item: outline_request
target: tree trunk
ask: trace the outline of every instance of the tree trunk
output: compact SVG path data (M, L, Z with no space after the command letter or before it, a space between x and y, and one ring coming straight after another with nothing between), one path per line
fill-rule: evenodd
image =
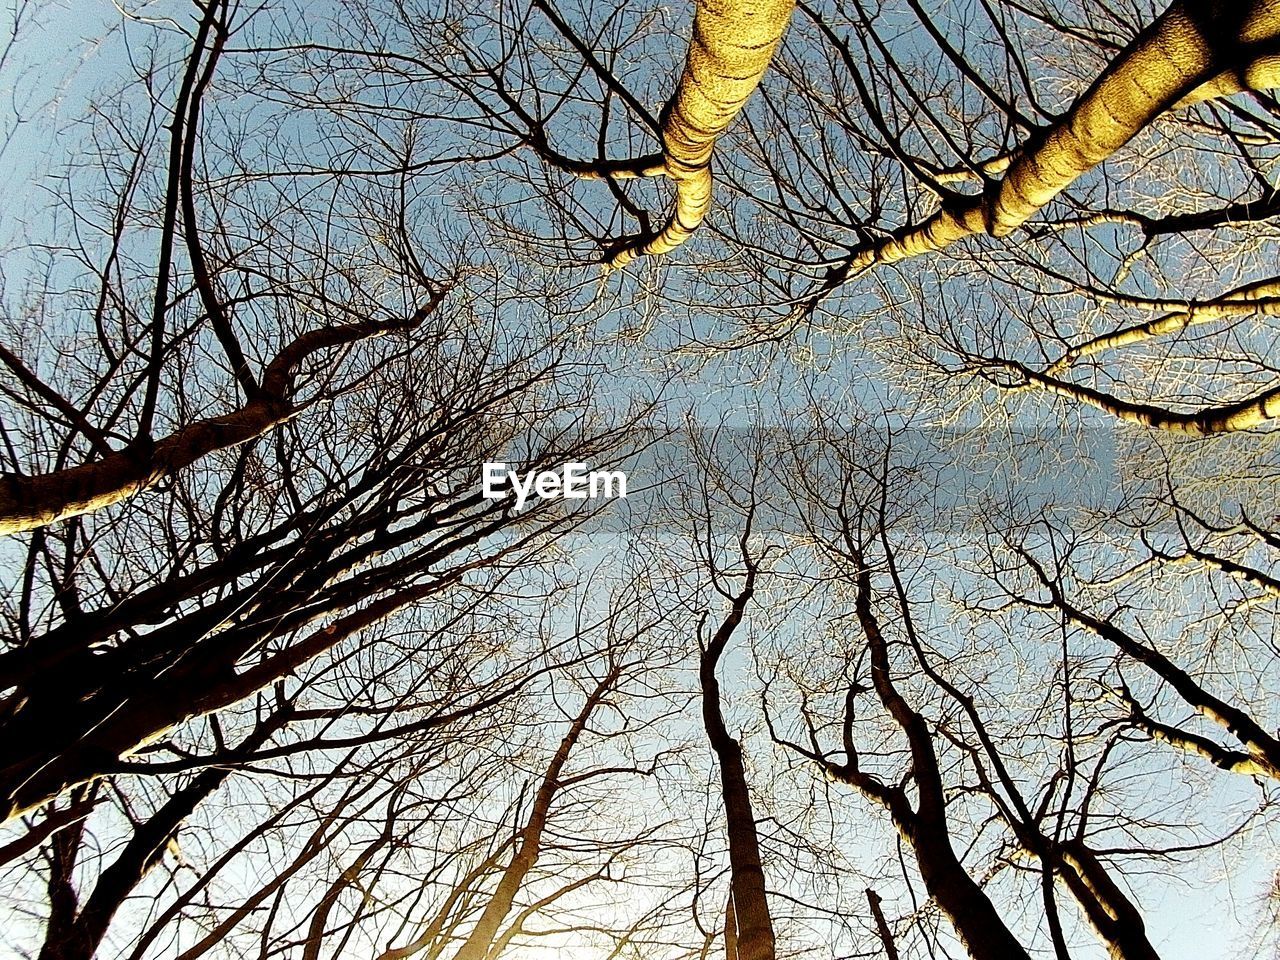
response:
M703 718L709 741L718 759L727 825L731 878L729 908L726 912L726 948L729 960L774 960L775 938L768 903L755 819L749 796L741 746L728 732L721 713L719 684L715 673L718 662L753 593L754 570L750 570L745 590L735 599L730 613L722 623L702 654L700 666Z
M664 255L686 242L705 218L712 204L713 182L710 167L715 141L731 124L761 80L785 32L794 6L794 0L698 0L688 58L677 90L664 112L662 134L666 175L674 182L677 196L675 212L656 237L617 250L607 261L612 268L621 268L640 255Z

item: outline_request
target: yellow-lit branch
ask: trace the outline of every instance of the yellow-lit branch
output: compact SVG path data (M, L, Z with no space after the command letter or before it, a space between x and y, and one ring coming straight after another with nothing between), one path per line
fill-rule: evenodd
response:
M1251 89L1267 89L1280 85L1280 0L1178 0L1123 50L1058 123L1046 129L1016 153L1003 178L978 195L950 198L938 212L858 251L830 281L829 287L876 264L893 262L940 250L959 239L980 233L1003 237L1022 225L1074 181L1122 147L1160 114L1173 108Z
M1070 348L1044 372L1051 376L1057 376L1079 360L1183 331L1193 326L1260 313L1280 317L1280 278L1271 278L1243 286L1213 300L1189 304L1184 308L1143 323L1125 327L1108 334L1098 336Z
M710 166L715 141L731 124L761 80L786 29L795 0L698 0L687 61L676 93L665 109L662 128L664 171L676 186L676 209L663 228L652 238L643 238L614 252L606 261L611 268L621 268L639 256L665 254L684 243L704 220L712 204L713 184Z

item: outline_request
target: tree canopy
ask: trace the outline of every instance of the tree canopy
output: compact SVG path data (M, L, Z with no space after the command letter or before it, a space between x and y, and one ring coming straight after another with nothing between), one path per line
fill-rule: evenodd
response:
M799 0L700 0L676 6L618 0L138 0L102 6L13 0L0 27L0 155L12 170L0 224L0 781L4 951L43 960L254 957L467 960L777 960L795 958L1142 960L1273 955L1280 947L1280 517L1277 513L1280 302L1280 0ZM486 494L485 467L563 478L525 498ZM567 467L626 475L602 497L559 496Z

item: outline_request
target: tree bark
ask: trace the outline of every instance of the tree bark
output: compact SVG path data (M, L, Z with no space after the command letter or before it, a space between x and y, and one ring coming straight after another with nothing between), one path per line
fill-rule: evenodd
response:
M830 776L853 786L888 810L896 828L913 850L925 888L947 918L972 960L1029 960L1029 954L1004 923L998 911L955 854L950 838L945 792L930 729L923 716L909 705L893 683L888 646L872 607L870 572L860 554L853 555L859 566L855 610L870 651L872 682L878 698L907 739L911 755L911 773L919 796L914 810L902 785L889 786L859 769L853 757L845 767L826 765Z
M754 814L751 804L740 743L728 733L721 710L719 685L716 675L718 662L754 593L755 568L749 564L744 590L733 599L730 611L701 654L699 675L702 692L702 716L710 744L719 762L722 793L726 816L731 876L725 935L727 960L773 960L776 948Z
M1126 144L1153 120L1169 109L1250 89L1270 89L1280 80L1280 0L1232 2L1225 0L1178 0L1127 46L1074 104L1063 120L1043 130L1016 153L1002 179L991 182L981 194L948 196L937 213L857 252L832 280L836 283L871 266L938 251L963 238L984 232L1002 238L1021 226L1074 181Z
M677 91L664 111L662 131L664 171L676 186L676 211L656 236L629 244L614 252L606 262L612 268L620 268L642 255L664 255L687 241L706 217L713 200L713 180L710 167L715 141L729 126L759 84L785 32L794 6L794 0L698 0L688 56Z
M38 960L91 960L101 944L112 918L137 885L159 861L172 837L200 803L218 789L230 774L233 767L227 765L204 770L176 792L145 822L138 825L113 862L100 874L88 899L81 909L57 924L51 918ZM282 708L260 724L236 749L237 754L248 754L264 743L287 723L290 711Z

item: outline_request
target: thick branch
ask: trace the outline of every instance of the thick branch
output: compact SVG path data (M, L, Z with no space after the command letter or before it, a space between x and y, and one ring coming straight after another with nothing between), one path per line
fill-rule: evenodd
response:
M552 802L563 784L561 775L572 751L583 733L592 714L619 679L621 669L615 664L589 695L561 741L545 772L511 861L505 869L476 926L455 955L454 960L484 960L527 877L537 861Z
M948 197L937 213L860 249L829 277L823 289L829 289L870 267L938 251L963 238L984 232L1001 238L1021 226L1074 181L1121 148L1160 114L1184 104L1227 95L1246 89L1268 89L1280 81L1276 49L1280 42L1280 1L1266 0L1230 4L1221 0L1178 0L1125 48L1077 101L1061 121L1043 130L1018 151L1003 178L978 195Z
M306 333L289 343L266 368L260 392L234 412L193 422L154 444L144 442L77 467L34 476L5 475L0 478L0 536L10 535L109 507L151 487L213 452L247 443L284 423L299 411L292 403L293 382L301 364L324 349L354 344L393 332L413 329L438 307L445 295L443 289L407 319L334 325Z
M730 611L715 632L701 655L699 673L702 692L702 715L709 742L719 761L723 801L725 805L731 874L729 899L726 911L726 954L730 960L773 960L775 953L775 936L768 902L755 817L750 800L741 745L727 730L721 708L720 689L716 673L719 660L753 596L756 570L749 561L744 589L733 598Z
M1179 412L1151 404L1128 401L1086 385L1071 383L1030 369L1013 361L1003 360L987 362L1002 368L1022 379L1023 383L1007 388L1014 389L1033 388L1092 406L1120 420L1168 432L1193 436L1206 436L1255 429L1280 416L1280 386L1273 387L1258 394L1233 403L1209 406L1190 412Z
M1244 285L1212 300L1188 304L1186 309L1169 313L1145 323L1125 327L1108 334L1098 336L1071 348L1057 361L1046 368L1046 373L1055 377L1078 360L1155 338L1177 333L1196 325L1259 313L1271 316L1280 315L1280 278L1272 278Z
M912 762L910 775L916 784L918 795L917 809L912 811L902 786L884 788L890 802L886 804L901 836L913 848L925 887L938 904L973 960L1027 960L1029 955L1003 921L991 901L961 863L952 846L947 817L947 801L932 736L926 720L901 695L892 678L888 644L873 609L870 571L859 552L852 552L858 566L855 610L871 655L873 686L881 703L908 739ZM840 768L828 770L837 779L845 779ZM857 787L864 774L845 781Z
M1127 656L1145 665L1168 684L1189 706L1233 735L1257 761L1275 771L1280 771L1280 742L1244 711L1211 694L1189 674L1156 649L1140 642L1108 620L1099 619L1075 607L1067 600L1058 584L1052 580L1034 559L1024 553L1027 560L1050 593L1054 604L1067 618L1082 628L1111 643Z
M626 245L607 258L611 268L621 268L641 255L665 255L687 241L704 219L712 205L713 183L710 167L715 141L727 129L760 82L787 27L795 0L698 0L688 57L677 91L664 112L662 134L666 173L676 187L676 209L666 224L653 238Z

